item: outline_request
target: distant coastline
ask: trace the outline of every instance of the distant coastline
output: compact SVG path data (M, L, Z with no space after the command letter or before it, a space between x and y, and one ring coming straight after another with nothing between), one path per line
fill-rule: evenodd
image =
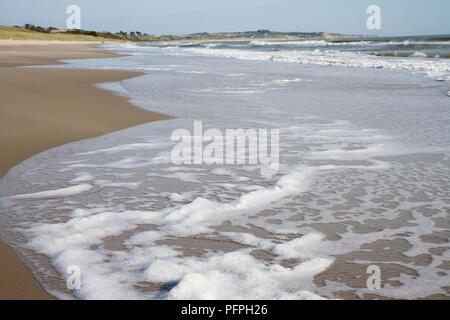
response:
M183 35L152 35L138 31L130 32L125 32L121 31L116 33L81 30L66 30L49 27L47 28L27 24L23 26L0 26L0 40L26 40L69 41L102 41L106 42L117 41L149 42L170 41L236 41L269 40L294 40L317 39L347 39L374 38L374 36L354 35L347 35L334 33L318 32L275 32L268 30L263 30L239 32L206 33L199 33Z
M112 42L166 42L189 41L200 41L204 42L219 41L255 41L253 40L277 41L324 40L337 43L341 42L364 41L383 41L395 39L401 41L412 39L427 41L450 41L450 34L430 35L390 36L358 35L349 35L336 33L318 32L276 32L268 30L247 31L243 32L198 33L183 35L152 35L138 31L130 32L125 32L121 31L116 33L84 30L70 30L58 29L50 27L46 28L29 24L22 26L0 26L0 40L16 40L55 41Z

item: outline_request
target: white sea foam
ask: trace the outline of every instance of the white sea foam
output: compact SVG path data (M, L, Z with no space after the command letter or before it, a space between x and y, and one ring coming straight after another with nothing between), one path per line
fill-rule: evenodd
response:
M281 175L260 185L242 173L251 174L250 168L194 168L162 163L163 167L154 168L153 158L161 154L158 149L135 146L131 148L102 148L93 153L78 153L84 161L73 161L62 165L72 170L84 168L82 172L75 173L75 177L89 179L92 184L100 187L105 204L69 212L63 222L34 224L25 233L29 240L28 247L51 258L56 269L64 276L69 265L78 265L83 272L82 288L74 294L82 299L137 299L141 298L162 299L319 299L312 281L315 275L327 269L333 262L332 255L359 249L365 242L391 236L402 231L393 229L370 233L362 238L348 228L338 242L327 240L326 235L311 227L300 227L289 220L293 214L306 214L302 197L310 192L318 193L324 202L343 201L338 195L328 196L320 190L340 183L329 178L357 170L363 174L374 174L392 167L387 161L373 160L377 156L390 154L389 137L376 130L356 128L350 121L319 122L317 117L297 116L296 120L308 122L302 125L284 128L284 136L291 143L301 138L304 143L320 144L321 150L313 148L302 154L303 159L344 161L337 164L325 163L284 168ZM183 254L183 243L196 240L229 241L240 246L230 252L209 249L191 256ZM333 215L337 210L309 203L307 209L320 211L320 216L305 217L304 224L318 223L316 219L330 223L343 223ZM371 209L370 196L359 196L364 205L348 209L346 214L352 215L353 227L363 223L368 216L360 213ZM143 293L136 289L140 284L149 282L161 285L164 289ZM121 238L122 251L107 249L108 242ZM265 251L271 258L270 262L254 256L254 250ZM216 227L226 224L244 229L222 231ZM102 170L115 175L115 180L100 178ZM426 228L433 228L433 224L429 221L421 223ZM391 211L380 216L389 222ZM150 210L148 203L155 203L158 209ZM136 192L137 196L129 196L127 189ZM172 245L164 242L181 239ZM145 174L129 175L137 170ZM291 261L289 265L283 264L284 259ZM104 163L97 163L106 158L110 159ZM364 161L354 164L345 161ZM187 189L178 185L189 184ZM298 154L293 156L298 164ZM121 203L114 208L113 202ZM422 253L424 248L415 253Z
M272 46L276 45L287 46L300 46L298 47L307 46L326 46L331 44L331 43L324 40L315 40L293 41L270 41L254 40L249 43L250 46Z
M283 85L291 83L306 81L308 81L309 80L305 80L300 78L296 78L292 79L284 79L274 80L271 82L278 84Z
M410 56L413 57L417 57L426 58L427 56L427 54L422 52L415 52Z
M173 128L188 128L193 122L183 118L145 125L96 139L78 142L40 155L14 169L0 184L0 192L25 197L11 200L1 198L2 214L11 232L20 231L20 237L27 240L27 248L48 257L58 274L32 259L38 279L50 284L60 276L67 277L67 266L76 265L81 268L82 288L73 292L75 297L85 299L207 299L211 298L234 299L317 299L322 296L334 298L337 291L354 290L356 294L373 293L363 288L352 288L332 277L321 287L313 285L313 278L330 266L336 256L357 252L357 259L348 261L353 264L389 264L379 258L385 256L369 245L373 242L401 240L400 246L385 247L390 262L407 270L398 277L388 277L402 282L404 287L393 287L386 281L380 294L393 297L412 298L443 292L439 287L445 278L437 274L450 251L430 255L430 249L445 246L425 241L420 237L433 234L432 240L448 241L448 235L443 232L447 217L448 157L434 161L447 151L445 136L433 136L445 126L446 113L440 96L430 99L439 83L419 87L422 94L408 98L416 84L407 75L389 80L400 85L385 96L373 96L373 77L364 77L357 90L347 84L344 76L323 75L323 80L343 79L338 85L322 88L317 68L293 68L281 63L244 63L230 59L214 59L221 64L210 64L208 59L192 58L193 50L205 50L204 45L193 44L180 48L172 43L163 50L154 47L143 48L134 44L125 50L144 52L140 58L127 57L136 65L131 69L148 68L148 76L127 80L119 88L145 106L149 104L161 112L175 104L187 119L206 118L209 126L220 128L266 126L280 128L281 164L279 175L262 179L252 166L175 166L170 159L170 143L165 144ZM424 136L445 142L426 149L405 144L389 127L406 128L406 135L426 128ZM224 91L251 90L264 83L265 94L222 95ZM274 53L252 48L255 59L281 61ZM382 61L397 60L353 53L350 57ZM296 55L319 55L325 62L325 53L321 51L305 53L300 46ZM350 84L363 73L347 68ZM365 277L366 273L354 275L343 267L337 266L350 277ZM331 63L344 55L330 50ZM246 43L233 48L233 55L239 56ZM433 258L429 265L417 265L429 256ZM207 70L199 77L188 71ZM412 64L426 59L410 57ZM369 98L377 99L376 103L361 103ZM207 50L227 50L220 45ZM365 111L378 117L364 118ZM23 190L40 192L22 195ZM309 77L319 81L304 83ZM397 103L408 107L394 109ZM324 89L334 95L323 95ZM392 252L405 247L402 253ZM378 110L380 100L384 110ZM399 91L402 97L394 99Z
M92 151L79 153L79 155L92 155L101 153L105 153L109 154L127 151L138 150L157 149L164 145L160 143L133 143L131 144L126 144L113 147L109 148Z
M419 58L416 54L415 59L405 58L380 57L372 55L354 52L350 52L331 50L322 50L316 49L312 51L303 50L283 51L274 52L260 51L238 50L202 48L172 48L172 54L184 54L210 56L232 58L244 60L250 60L273 61L322 65L344 66L349 67L382 68L400 70L409 70L415 72L420 72L433 77L440 76L450 80L450 61L447 59L425 59L421 57L425 56L421 52Z
M76 178L73 179L69 182L74 183L76 183L89 181L95 178L89 173L85 172L79 172L81 173L76 173Z
M190 258L177 261L158 261L148 267L145 272L146 277L149 281L158 282L166 282L181 279L178 283L168 294L167 299L321 299L321 297L303 289L310 278L315 274L326 269L333 262L329 259L315 258L302 263L292 268L286 268L278 265L269 267L253 258L243 251L238 251L215 256L207 259Z
M323 238L319 235L310 235L282 244L273 244L273 251L283 257L300 257L310 259L291 269L278 266L268 267L253 258L245 250L211 257L207 260L194 258L179 258L178 253L171 248L163 245L152 245L152 249L144 255L134 249L126 253L128 264L133 264L136 259L142 263L153 261L141 274L138 272L129 274L125 272L116 273L115 277L104 277L105 273L111 272L112 263L102 263L104 253L91 250L92 245L99 245L105 237L118 235L127 230L135 229L138 225L153 224L159 225L158 231L149 231L132 237L125 242L130 245L143 244L149 246L152 242L167 236L191 236L210 231L211 226L220 224L224 221L240 221L257 208L267 207L270 203L306 190L314 170L310 168L300 168L280 178L274 186L250 192L230 203L220 203L203 198L198 198L188 204L155 212L129 211L111 212L76 210L68 222L56 224L37 224L27 231L32 237L29 247L52 258L57 269L64 270L70 265L78 264L85 274L83 280L86 284L79 293L82 298L124 298L137 297L128 288L137 278L142 277L148 281L160 282L179 281L178 285L168 292L167 298L205 298L209 297L236 298L254 298L260 296L266 298L317 298L318 296L304 291L305 285L299 282L293 287L286 291L286 284L295 280L308 282L314 274L324 270L333 260L314 257L308 253L308 246L316 246ZM224 292L225 279L231 280L244 277L241 289L228 287ZM200 271L205 280L197 283L195 287L187 287ZM172 200L185 200L179 195L171 194ZM103 284L99 286L97 280L102 279ZM223 263L228 260L228 265Z

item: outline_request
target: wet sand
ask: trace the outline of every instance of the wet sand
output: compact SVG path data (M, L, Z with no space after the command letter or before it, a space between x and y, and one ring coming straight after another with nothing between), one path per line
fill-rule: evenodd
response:
M11 41L0 41L0 93L1 97L0 108L0 146L2 153L0 160L0 178L7 174L9 169L30 157L47 149L75 141L93 137L145 123L170 118L165 115L140 109L130 104L127 99L93 86L95 83L119 81L141 75L136 72L94 70L36 69L16 67L31 65L51 65L62 64L58 59L109 58L118 56L93 47L93 43L67 43ZM45 292L8 246L0 242L0 299L52 299L53 297Z

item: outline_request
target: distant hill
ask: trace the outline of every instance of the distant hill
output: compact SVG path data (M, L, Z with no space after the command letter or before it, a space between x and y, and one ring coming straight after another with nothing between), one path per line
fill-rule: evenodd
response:
M25 25L28 27L18 27L0 26L0 40L35 40L58 41L114 41L121 40L121 38L117 37L110 33L100 33L87 31L67 30L60 30L53 28L48 28L36 27L32 25Z
M241 40L264 39L294 40L311 39L329 39L361 37L362 36L352 36L337 34L331 34L323 32L275 32L268 30L259 30L255 31L233 32L210 33L204 32L185 35L155 35L139 34L135 32L132 32L128 34L124 33L118 33L128 40L137 41L184 41L221 40Z

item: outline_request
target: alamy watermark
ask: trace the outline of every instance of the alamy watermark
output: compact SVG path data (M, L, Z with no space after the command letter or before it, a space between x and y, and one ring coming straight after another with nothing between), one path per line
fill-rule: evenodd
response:
M375 265L371 265L367 268L366 272L367 274L371 274L368 278L366 282L367 288L370 290L376 290L381 289L381 270L379 266Z
M273 175L277 173L279 169L279 129L259 129L252 128L242 129L226 129L225 134L220 130L215 128L211 128L203 132L203 125L202 121L194 121L194 130L192 135L188 129L178 129L174 130L171 136L171 140L178 143L174 146L171 152L171 159L173 164L198 165L202 164L211 165L231 165L238 164L261 165L260 171L262 175Z
M366 12L369 16L366 23L368 29L371 30L380 30L381 28L381 8L377 5L371 5L367 8Z
M77 5L69 5L66 10L66 13L70 15L67 19L66 22L67 29L81 29L81 10L79 6Z
M79 266L75 265L70 265L69 267L68 265L66 272L68 275L66 283L68 289L71 290L77 290L81 289L81 270Z

